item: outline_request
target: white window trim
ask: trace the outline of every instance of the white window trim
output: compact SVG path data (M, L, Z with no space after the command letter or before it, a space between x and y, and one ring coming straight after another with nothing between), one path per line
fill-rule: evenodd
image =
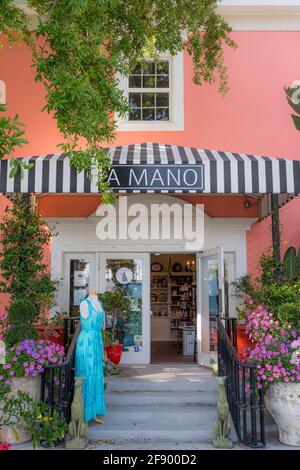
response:
M161 56L162 59L170 59L170 101L169 105L170 119L169 121L130 121L126 118L122 118L116 113L115 118L117 122L117 131L184 131L184 90L183 67L183 52L180 52L179 54L173 57L167 56ZM119 87L128 97L128 78L123 76L118 76L119 83Z

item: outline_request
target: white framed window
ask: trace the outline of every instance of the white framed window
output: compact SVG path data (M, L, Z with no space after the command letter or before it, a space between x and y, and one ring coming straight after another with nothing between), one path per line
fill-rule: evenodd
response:
M145 65L137 64L135 69L129 77L119 77L119 84L132 108L125 118L116 115L119 131L175 130L184 130L183 82L183 54L181 53L174 57L166 56L161 56L158 62L150 59L145 61Z

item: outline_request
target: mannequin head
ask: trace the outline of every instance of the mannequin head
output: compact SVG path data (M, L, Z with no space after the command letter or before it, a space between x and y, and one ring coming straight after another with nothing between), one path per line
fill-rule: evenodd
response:
M96 287L93 287L91 291L90 290L90 295L96 297L97 297L97 292Z

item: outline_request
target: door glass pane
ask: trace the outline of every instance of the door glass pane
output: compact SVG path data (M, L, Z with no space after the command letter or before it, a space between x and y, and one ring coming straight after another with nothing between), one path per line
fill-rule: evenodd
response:
M228 268L228 261L225 257L224 262L224 280L225 298L225 316L227 317L231 316L229 314L229 307L230 303L229 294L229 287Z
M218 273L218 260L213 258L208 260L208 296L209 300L208 304L209 314L209 319L210 351L217 351L217 338L216 317L219 311L219 298L218 294L219 290Z
M210 351L212 352L217 351L217 330L216 317L220 311L219 300L220 302L219 293L219 287L218 258L212 258L208 260L208 294L209 300L208 304L209 314L209 319ZM228 261L224 259L224 267L225 309L225 316L229 316L229 294L228 271Z
M141 259L106 259L106 290L114 290L119 291L125 296L130 299L130 309L128 313L118 312L115 314L115 318L107 318L107 327L113 328L115 338L119 340L119 343L123 344L123 352L142 352L142 286L143 268Z
M89 293L90 287L90 260L84 259L71 259L70 262L70 298L69 296L70 314L71 316L75 316L79 315L79 306L81 299L85 297Z

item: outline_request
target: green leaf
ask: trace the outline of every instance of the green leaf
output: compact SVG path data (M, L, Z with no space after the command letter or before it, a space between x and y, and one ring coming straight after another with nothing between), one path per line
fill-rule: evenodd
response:
M19 441L20 437L20 435L16 428L12 427L11 429L15 439L18 441Z
M288 99L288 102L291 107L296 113L300 115L300 103L298 104L294 103L290 98L286 98Z
M296 128L296 129L300 131L300 116L297 116L292 114L291 116L292 116L293 121Z
M9 178L14 178L17 174L18 170L18 166L16 165L14 166L13 166L9 174Z

